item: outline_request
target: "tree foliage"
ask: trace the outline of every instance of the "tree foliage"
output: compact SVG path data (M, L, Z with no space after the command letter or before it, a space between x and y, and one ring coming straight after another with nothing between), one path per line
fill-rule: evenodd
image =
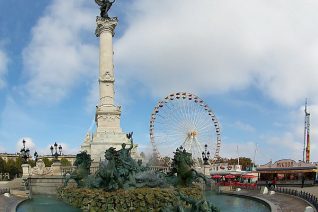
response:
M35 167L36 163L35 160L31 159L30 160L29 158L28 163L32 168Z
M45 157L43 158L42 159L42 160L44 163L46 167L51 167L51 166L53 163L53 161Z
M59 161L61 162L61 166L71 166L72 165L70 161L64 158L63 158Z
M7 161L0 157L0 173L4 174L5 173L9 173L10 177L10 179L12 179L21 175L22 173L22 169L21 164L22 166L22 162L21 158L18 157L16 160L10 159Z
M0 173L3 173L5 170L6 163L5 160L3 160L0 156Z

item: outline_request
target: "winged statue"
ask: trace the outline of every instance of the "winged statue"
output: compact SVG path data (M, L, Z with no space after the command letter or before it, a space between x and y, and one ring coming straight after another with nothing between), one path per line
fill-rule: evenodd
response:
M108 13L108 12L112 5L115 1L115 0L112 1L108 0L95 0L96 4L98 4L100 7L100 16L104 18L109 18Z

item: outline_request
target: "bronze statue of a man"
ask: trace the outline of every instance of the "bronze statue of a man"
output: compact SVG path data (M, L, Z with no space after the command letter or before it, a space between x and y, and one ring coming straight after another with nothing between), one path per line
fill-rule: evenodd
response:
M100 7L100 16L104 18L109 18L108 13L108 12L112 5L115 1L115 0L112 1L108 0L95 0L95 1Z

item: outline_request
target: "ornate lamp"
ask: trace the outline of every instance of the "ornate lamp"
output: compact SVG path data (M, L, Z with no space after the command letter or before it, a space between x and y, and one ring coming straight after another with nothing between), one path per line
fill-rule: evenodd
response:
M30 150L27 148L25 148L25 144L26 142L23 138L22 144L23 142L23 147L20 151L20 154L22 161L23 164L27 164L28 160L28 159L30 156Z
M204 145L205 149L205 150L206 151L202 152L202 156L204 163L202 164L206 165L209 165L209 162L208 161L210 156L210 152L208 150L207 152L207 147L208 147L206 143L205 146Z
M62 146L57 144L56 141L52 147L52 144L50 148L52 156L54 156L54 161L58 161L58 157L62 155Z
M34 155L35 161L36 163L38 158L38 153L35 151Z
M50 148L52 156L53 156L53 146L50 147Z
M62 155L62 146L60 144L59 147L58 147L60 155Z

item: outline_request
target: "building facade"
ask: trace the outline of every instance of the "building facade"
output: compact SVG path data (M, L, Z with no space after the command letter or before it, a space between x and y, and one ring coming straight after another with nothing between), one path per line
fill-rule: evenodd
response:
M297 162L293 160L289 159L283 159L272 163L272 161L264 165L260 165L256 170L259 174L259 184L265 184L268 182L275 180L276 183L282 185L305 184L313 184L317 181L318 163L306 163L302 161Z
M5 161L8 162L10 159L14 161L21 156L17 153L13 154L9 153L0 153L0 157Z

